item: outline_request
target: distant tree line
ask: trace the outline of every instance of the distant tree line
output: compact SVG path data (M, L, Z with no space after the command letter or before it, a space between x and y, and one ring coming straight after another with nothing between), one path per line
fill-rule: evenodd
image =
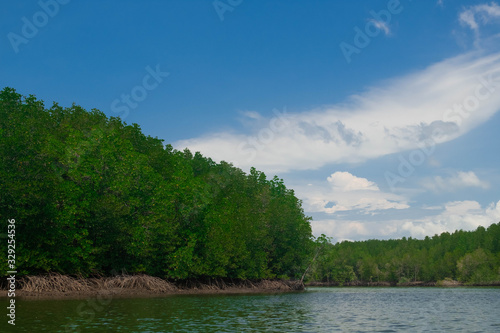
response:
M344 241L333 245L324 237L320 237L316 242L320 253L315 261L308 277L309 281L318 281L339 284L351 283L355 281L405 283L415 281L434 282L449 279L471 284L488 284L493 282L500 283L500 223L490 225L487 229L481 226L474 231L466 231L460 230L451 234L447 232L420 240L411 238L405 238L393 240Z
M159 139L144 135L137 124L128 125L116 117L109 118L99 110L87 111L76 105L64 108L55 103L48 109L32 95L25 97L6 87L0 94L0 214L2 218L2 234L7 234L7 219L16 220L16 262L20 275L54 272L77 275L108 274L113 271L148 274L174 280L214 277L248 279L279 278L299 278L308 264L314 245L309 218L305 216L299 199L277 177L267 179L265 174L252 168L248 174L226 162L217 163L199 153L192 154L189 150L177 151ZM0 252L7 254L7 239L0 240ZM4 259L0 264L0 272L7 273L7 263Z

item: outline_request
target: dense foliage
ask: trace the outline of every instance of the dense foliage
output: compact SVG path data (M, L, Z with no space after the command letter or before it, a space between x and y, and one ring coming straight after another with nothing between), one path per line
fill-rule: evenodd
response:
M7 219L16 220L16 258L19 274L37 274L47 272L88 275L93 273L108 274L114 270L148 274L176 280L207 277L250 278L299 277L307 265L313 244L309 218L304 215L300 200L276 177L268 181L263 173L253 169L248 174L226 162L216 163L198 153L193 155L189 150L177 151L159 139L144 135L137 124L127 125L118 118L108 118L96 108L89 112L76 105L64 109L55 103L49 110L33 96L25 97L6 87L0 94L0 211L3 233L7 232ZM7 240L0 242L0 252L7 254ZM1 261L0 270L4 275L7 270L6 261Z
M420 240L409 238L405 238L397 240L372 240L357 242L345 241L334 245L322 239L318 239L317 243L321 250L320 254L317 258L309 276L310 280L342 284L355 281L373 282L386 281L396 283L403 283L413 281L438 281L448 279L457 280L464 283L481 284L487 284L493 282L500 282L500 223L491 225L486 229L480 226L474 231L457 231L453 233L444 233Z

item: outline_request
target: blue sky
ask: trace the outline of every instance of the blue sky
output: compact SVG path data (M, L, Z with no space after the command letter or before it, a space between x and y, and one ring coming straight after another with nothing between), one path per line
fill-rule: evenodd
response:
M138 123L146 134L164 139L178 149L190 148L218 161L226 160L247 171L253 165L271 177L276 173L302 199L306 213L314 218L312 225L315 236L323 233L338 241L377 238L422 237L456 229L470 230L500 221L500 179L498 146L500 138L500 1L294 1L206 0L202 1L95 1L41 0L5 2L0 15L0 85L13 87L23 94L34 94L50 106L54 100L65 107L75 103L87 109L97 108L111 116L120 116L128 123Z

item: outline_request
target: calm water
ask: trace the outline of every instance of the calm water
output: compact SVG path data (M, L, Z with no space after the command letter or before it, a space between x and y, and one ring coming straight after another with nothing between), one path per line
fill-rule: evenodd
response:
M500 288L459 288L455 289L425 288L309 288L306 292L285 294L177 296L158 298L126 299L104 299L31 301L18 299L15 331L6 324L6 314L2 315L3 321L0 325L2 332L143 332L402 332L500 332ZM7 304L3 298L1 304Z

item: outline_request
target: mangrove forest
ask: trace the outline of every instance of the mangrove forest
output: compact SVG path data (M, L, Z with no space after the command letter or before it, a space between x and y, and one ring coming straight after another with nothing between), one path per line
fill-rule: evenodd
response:
M312 237L311 218L304 214L301 202L277 175L272 178L253 168L247 173L227 162L216 162L198 152L180 151L160 139L145 135L137 124L128 125L118 117L108 117L96 108L88 111L79 106L61 107L55 102L49 109L33 95L23 96L11 88L4 88L0 93L0 213L3 225L1 235L6 239L9 220L16 223L16 267L19 276L34 276L52 273L83 277L112 275L117 273L144 274L172 281L223 279L247 280L280 279L343 285L362 283L377 283L406 284L419 281L430 282L451 280L471 284L497 284L500 280L500 223L470 231L459 231L418 239L345 241L334 244L326 236ZM7 261L1 261L0 270L4 275L9 269ZM1 253L7 253L7 241L1 241L0 246Z
M55 103L49 108L34 96L22 96L10 87L0 92L0 209L5 236L8 221L14 219L16 226L16 263L19 276L52 273L83 276L108 275L113 273L146 274L171 280L214 278L248 279L299 278L310 260L309 255L314 246L309 217L305 216L299 199L276 177L268 179L264 173L252 168L248 174L226 162L216 163L211 159L188 150L178 151L158 138L144 135L137 124L128 125L118 118L108 117L99 110L86 111L81 106L62 107ZM1 253L7 253L7 240L0 242ZM7 262L2 260L0 267L2 274L8 271Z

